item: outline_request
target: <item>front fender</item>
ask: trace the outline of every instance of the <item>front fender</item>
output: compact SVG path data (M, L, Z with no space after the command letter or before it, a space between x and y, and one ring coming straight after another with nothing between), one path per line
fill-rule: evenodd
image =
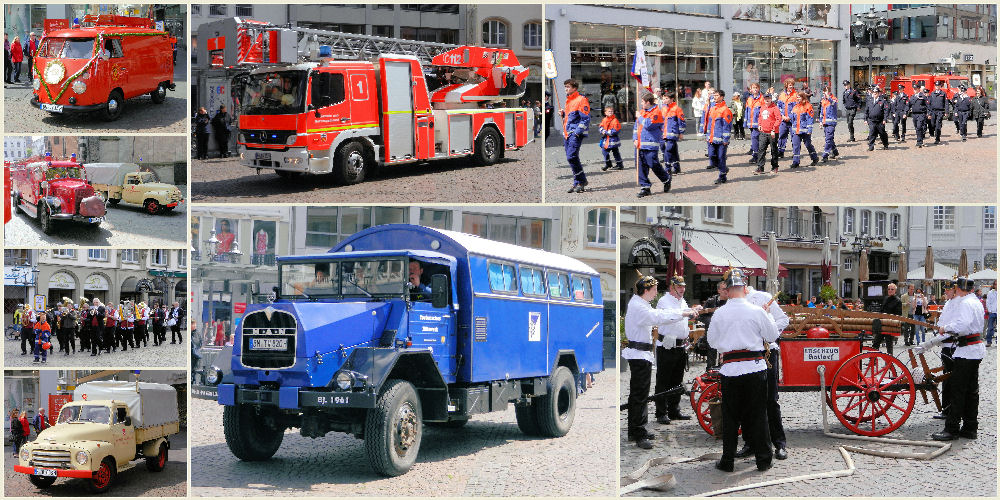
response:
M156 439L146 442L142 444L142 455L146 457L152 457L158 454L160 444L167 442L167 447L169 450L169 442L165 437L161 437Z
M52 196L46 196L42 198L42 199L46 206L54 213L59 213L61 210L62 203L60 199L56 197Z

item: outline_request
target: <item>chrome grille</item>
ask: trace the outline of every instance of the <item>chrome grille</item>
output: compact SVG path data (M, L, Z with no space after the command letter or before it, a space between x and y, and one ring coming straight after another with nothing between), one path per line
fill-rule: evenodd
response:
M31 458L31 464L34 466L65 469L70 467L70 451L62 450L49 450L37 449L32 451Z
M289 368L295 364L297 323L296 318L290 313L269 308L246 314L242 322L241 357L242 364L247 367L266 369L274 369ZM252 350L251 346L254 338L265 338L270 339L283 338L287 339L285 350Z

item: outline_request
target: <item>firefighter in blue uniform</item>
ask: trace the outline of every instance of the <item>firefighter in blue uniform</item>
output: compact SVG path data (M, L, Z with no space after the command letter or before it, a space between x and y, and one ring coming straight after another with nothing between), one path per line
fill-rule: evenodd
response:
M858 93L851 85L851 81L843 80L844 90L842 96L842 100L846 114L846 118L849 134L849 142L855 142L855 135L853 122L857 113L858 108L861 104L861 98Z
M650 168L663 184L663 192L669 192L671 185L671 176L669 170L665 170L659 162L658 157L663 135L664 118L653 94L648 93L642 96L642 108L637 113L636 121L633 131L633 139L637 152L639 163L637 173L637 181L641 188L636 197L640 198L651 195L651 183L648 176Z
M588 99L578 92L579 83L573 79L564 80L564 86L567 96L566 106L561 113L564 119L565 154L574 176L573 186L566 192L583 192L588 184L579 155L582 139L588 135L590 121L590 109Z
M831 155L834 159L840 155L835 142L835 132L838 116L838 101L831 88L828 86L824 88L824 95L821 101L820 121L823 127L824 137L824 148L821 162L826 163Z
M722 184L727 182L728 168L726 164L728 147L730 140L733 119L733 115L726 104L724 91L718 90L716 94L717 100L706 114L706 125L705 134L708 145L710 168L718 169L719 175L713 184Z
M893 136L896 141L905 143L906 123L906 118L910 111L909 99L900 87L892 99L891 106L893 121Z
M929 99L930 109L929 116L931 132L935 139L934 144L940 143L940 137L943 121L947 108L948 99L946 93L943 89L943 81L939 80L935 82L937 88L930 94Z
M811 140L811 136L814 122L814 109L809 100L811 96L807 89L797 93L798 102L788 101L792 108L788 115L790 119L790 130L792 146L792 161L791 168L799 168L801 146L804 144L812 161L811 166L818 164L819 158Z
M958 131L962 137L962 142L966 142L967 138L967 123L971 114L973 104L967 93L967 86L962 84L959 91L952 100L952 108L955 114L955 119L958 126Z
M910 113L912 117L917 141L917 147L922 148L927 126L927 113L929 109L929 100L927 94L923 85L919 85L915 94L909 99Z
M874 85L871 88L871 95L868 100L866 106L866 118L869 128L869 132L868 141L869 151L873 151L876 140L881 139L883 149L888 149L888 136L885 127L885 122L890 116L891 112L889 102L882 96L880 86Z

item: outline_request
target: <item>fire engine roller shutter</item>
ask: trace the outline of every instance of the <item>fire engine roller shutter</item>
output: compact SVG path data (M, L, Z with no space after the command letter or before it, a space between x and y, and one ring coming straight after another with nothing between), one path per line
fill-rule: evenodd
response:
M390 159L401 159L406 156L415 154L414 136L415 136L414 126L411 67L409 61L385 61L386 100L386 114L384 122L387 126L387 140Z
M511 111L506 111L504 115L505 122L504 133L505 142L508 147L513 147L515 144L516 135L515 122L515 112Z

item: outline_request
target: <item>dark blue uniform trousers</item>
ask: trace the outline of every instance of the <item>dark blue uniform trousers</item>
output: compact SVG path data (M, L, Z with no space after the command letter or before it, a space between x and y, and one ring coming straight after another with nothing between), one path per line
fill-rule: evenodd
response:
M664 169L661 165L658 159L659 150L655 149L638 149L639 164L637 173L639 186L643 188L648 188L652 185L649 179L649 171L652 170L655 175L663 182L668 182L671 178L669 171Z
M708 147L710 166L718 170L720 179L726 179L728 171L726 164L727 152L728 144L721 144L709 143Z
M788 138L790 132L791 126L790 122L782 120L779 126L778 143L778 149L779 153L784 153L786 146L786 142Z
M792 165L794 166L799 165L801 146L804 143L812 161L818 161L818 156L811 140L811 134L801 133L803 134L792 134Z
M915 113L911 115L913 120L914 128L917 139L917 144L922 146L923 141L926 131L927 124L926 119L926 113Z
M823 124L824 138L824 148L823 157L826 158L830 155L836 152L839 154L835 142L835 134L836 124Z
M567 160L572 170L574 177L574 185L579 184L586 185L587 181L580 158L579 154L582 138L575 134L571 134L566 140L564 146Z
M661 147L664 152L664 165L668 172L672 169L674 173L680 173L679 152L676 140L670 139L665 139L663 142Z

